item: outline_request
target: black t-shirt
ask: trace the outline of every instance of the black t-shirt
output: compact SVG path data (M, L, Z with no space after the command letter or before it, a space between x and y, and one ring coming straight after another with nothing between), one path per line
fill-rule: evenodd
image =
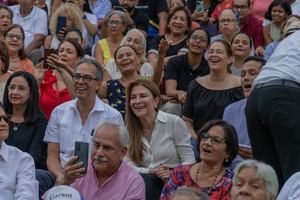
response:
M144 9L147 10L148 15L151 20L158 24L159 24L158 16L158 13L163 12L168 12L168 5L166 0L140 0L138 4L138 6L140 9Z
M149 22L149 18L147 14L141 10L139 9L134 9L133 15L131 17L134 22L136 28L144 31L147 33L148 31Z
M203 76L209 74L209 69L208 64L204 57L202 57L202 60L199 66L194 70L192 68L188 63L188 54L183 54L185 55L181 55L171 58L167 63L164 76L166 80L176 80L177 82L177 90L181 90L186 91L188 90L188 86L190 82L200 76Z

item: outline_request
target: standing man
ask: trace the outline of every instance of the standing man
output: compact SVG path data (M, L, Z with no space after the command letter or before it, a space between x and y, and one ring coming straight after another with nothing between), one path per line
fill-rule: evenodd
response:
M239 25L241 30L241 32L248 34L252 39L254 44L255 50L256 55L261 56L263 56L264 49L263 47L264 45L263 30L262 22L255 17L251 12L251 6L250 8L251 3L250 0L234 0L234 4L233 6L234 10L238 12L240 19Z
M300 31L297 31L280 42L276 49L253 83L254 88L247 102L246 109L246 113L247 125L252 148L255 159L264 161L274 167L278 177L280 186L293 174L299 171L300 167L300 156L299 152L300 136L300 103L299 105L300 96Z
M10 7L12 10L14 15L13 16L13 23L21 25L24 30L25 34L25 40L24 42L25 50L28 56L32 51L32 50L40 48L44 42L45 37L48 35L48 25L47 27L48 22L47 15L45 11L35 6L34 7L35 1L36 0L18 0L19 4L19 5L12 6Z
M136 7L139 1L140 0L119 0L119 5L126 9L134 23L136 28L140 30L146 37L147 35L147 34L149 26L149 18L147 14L141 10L139 9L134 8Z
M95 129L101 124L105 122L113 122L120 125L123 125L123 120L121 114L116 110L101 101L96 94L101 85L103 76L103 70L101 65L93 59L89 58L84 58L78 62L77 66L74 71L73 78L75 86L76 99L67 102L56 107L52 113L46 130L44 141L48 143L48 149L47 166L49 171L53 173L58 181L63 175L63 168L68 160L71 158L74 152L75 141L83 141L92 144L91 140Z

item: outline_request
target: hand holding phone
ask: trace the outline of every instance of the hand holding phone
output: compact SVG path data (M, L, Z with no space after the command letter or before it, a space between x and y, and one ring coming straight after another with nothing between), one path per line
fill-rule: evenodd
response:
M59 16L57 20L56 32L56 36L57 35L61 32L64 27L66 27L67 17L65 16Z
M88 161L89 144L85 142L81 142L77 141L75 143L75 149L74 156L76 156L79 158L76 161L76 163L82 162L85 170L84 169L84 173L85 175L87 173Z
M43 68L46 69L52 69L50 70L56 69L50 65L49 64L47 61L47 59L50 55L51 57L51 54L56 54L56 55L58 54L58 50L56 49L44 49L44 61Z

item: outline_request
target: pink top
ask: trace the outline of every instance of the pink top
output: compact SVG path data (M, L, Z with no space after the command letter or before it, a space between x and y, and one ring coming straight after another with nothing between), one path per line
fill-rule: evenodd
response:
M89 161L88 171L86 175L82 178L76 180L71 186L80 192L80 193L85 200L93 200L97 199L110 200L145 200L145 186L144 182L142 178L134 169L129 166L124 162L122 162L117 172L113 175L101 185L99 185L96 175L95 170Z
M233 0L224 0L218 4L215 8L212 14L211 13L211 17L215 20L214 21L218 19L218 18L222 12L223 10L227 9L231 9L233 5Z
M252 0L252 12L256 18L257 17L260 21L263 21L264 19L265 14L267 11L270 4L271 4L273 0Z

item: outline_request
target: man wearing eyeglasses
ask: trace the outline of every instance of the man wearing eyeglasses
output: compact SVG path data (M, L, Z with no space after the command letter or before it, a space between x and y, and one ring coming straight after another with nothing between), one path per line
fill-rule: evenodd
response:
M263 47L264 43L262 27L262 22L257 19L253 14L251 14L250 0L234 0L234 3L233 8L239 15L240 20L239 23L240 28L241 32L248 34L252 39L254 44L255 50L256 55L261 56L263 56L264 49Z
M116 110L101 101L96 94L102 84L103 72L102 66L98 62L91 58L84 58L77 63L74 72L73 77L76 99L67 102L56 107L52 113L45 134L44 141L48 143L48 149L47 166L49 171L54 174L56 180L59 180L63 175L63 168L68 160L71 159L74 153L75 141L80 141L89 143L91 147L92 142L92 138L95 128L104 123L105 122L112 122L120 125L124 124L121 114Z

